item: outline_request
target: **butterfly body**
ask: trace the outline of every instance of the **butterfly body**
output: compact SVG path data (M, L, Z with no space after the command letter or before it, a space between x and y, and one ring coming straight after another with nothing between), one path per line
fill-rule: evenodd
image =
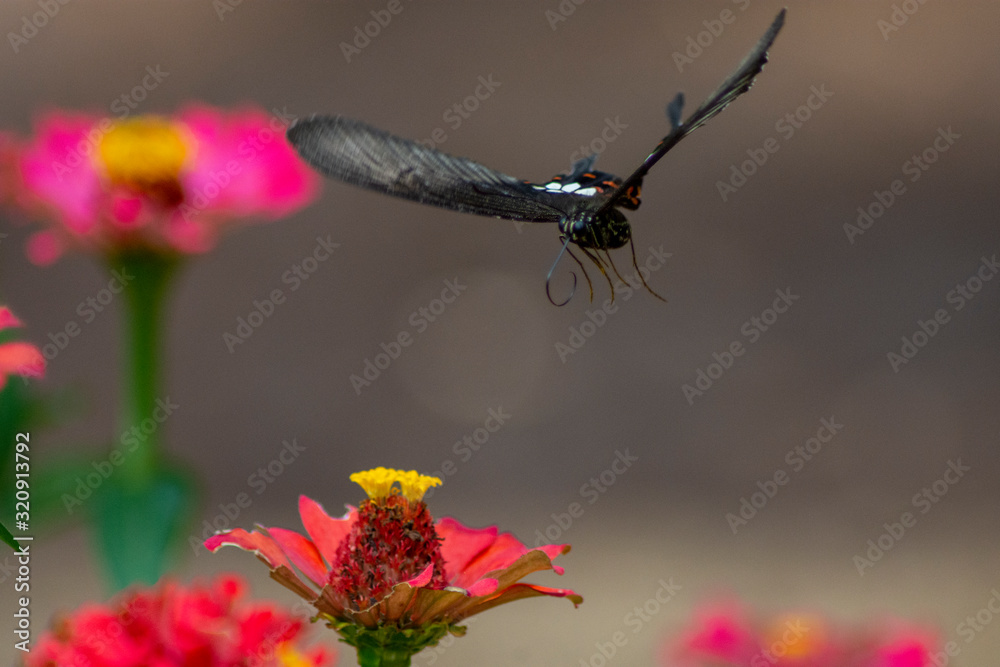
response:
M454 156L342 116L317 116L293 123L287 136L303 158L323 174L360 187L425 204L478 215L525 222L557 223L563 248L559 257L573 244L592 260L615 290L605 267L617 272L608 252L631 242L631 226L620 209L635 210L641 203L639 198L643 177L676 143L723 110L734 99L749 89L767 61L767 52L784 22L784 9L736 70L685 122L680 121L684 98L680 93L666 108L671 130L627 179L593 169L596 154L576 161L569 174L560 174L541 184L515 178L468 159ZM582 269L583 265L570 250L569 254ZM633 265L639 273L633 246Z

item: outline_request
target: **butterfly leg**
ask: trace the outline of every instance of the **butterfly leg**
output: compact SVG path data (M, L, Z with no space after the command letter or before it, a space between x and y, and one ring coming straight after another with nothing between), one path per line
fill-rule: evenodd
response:
M612 294L612 304L614 299L614 286L604 267L604 263L601 258L597 253L597 251L593 252L589 249L582 246L578 246L581 250L598 268L607 281ZM594 301L592 297L590 301Z
M667 300L653 290L645 280L637 263L633 239L629 239L632 257L632 262L638 277L645 289L651 294L662 301L666 302Z

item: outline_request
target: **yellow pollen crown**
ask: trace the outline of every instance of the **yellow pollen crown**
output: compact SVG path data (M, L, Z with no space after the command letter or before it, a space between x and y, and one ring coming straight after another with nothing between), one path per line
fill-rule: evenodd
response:
M279 663L285 667L312 667L314 663L304 657L289 643L284 643L279 646L275 652L276 657Z
M428 489L443 484L439 478L420 474L415 471L405 471L380 467L371 470L355 473L350 476L350 480L360 485L364 490L370 499L377 499L401 492L406 499L412 502L420 502ZM392 486L398 482L400 487L397 491Z
M99 146L100 159L111 181L137 186L177 180L189 151L181 129L167 120L156 116L146 116L116 123L101 139Z

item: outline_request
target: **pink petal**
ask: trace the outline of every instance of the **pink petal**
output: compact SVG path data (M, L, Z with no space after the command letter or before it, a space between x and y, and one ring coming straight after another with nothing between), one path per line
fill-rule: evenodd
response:
M258 531L248 532L240 528L236 528L209 537L204 544L210 551L215 552L221 547L227 545L235 546L248 551L252 551L261 558L272 568L283 566L290 566L291 564L279 546L272 538Z
M346 515L341 518L333 518L328 515L319 503L301 494L299 500L299 511L302 522L313 543L328 563L335 563L337 550L340 544L348 535L357 515L357 510L350 506Z
M214 552L223 546L228 545L236 546L245 550L253 552L272 569L272 577L300 596L310 600L315 599L317 594L300 578L296 574L290 562L278 544L270 537L257 531L248 532L240 528L236 528L210 537L205 542L205 547Z
M482 578L466 590L470 597L477 597L489 595L496 591L499 585L499 581L494 578Z
M24 184L29 194L45 204L57 210L68 229L78 234L86 234L98 224L100 193L100 176L96 170L91 156L102 134L99 117L82 114L51 113L36 122L35 139L24 149L20 165Z
M433 576L434 564L432 563L426 567L415 577L405 582L408 585L413 588L420 588L426 586L430 583Z
M329 571L314 543L294 531L276 527L268 528L268 533L299 570L315 584L318 588L322 588L327 582Z
M19 327L23 326L21 322L12 312L8 307L0 307L0 330L12 327Z
M192 200L199 210L207 214L217 211L243 216L261 214L274 218L286 215L310 202L318 194L319 178L300 159L284 138L284 127L263 110L253 108L224 114L204 106L192 106L177 115L198 142L198 149L184 178L185 190L195 194Z
M113 197L111 212L113 220L118 226L124 229L132 228L142 209L142 200L137 197L126 197L118 195Z
M16 374L26 377L43 377L45 367L45 360L39 349L30 343L20 342L11 342L0 345L0 387L5 376L12 374Z
M446 517L439 520L434 526L438 534L442 539L441 552L445 560L448 580L456 586L467 587L475 581L475 577L466 571L472 561L495 541L499 530L495 525L484 529L474 529L465 526L453 518Z
M63 253L65 249L65 245L55 233L49 230L45 230L36 233L30 236L27 242L26 252L29 259L32 263L38 266L47 266L53 264Z

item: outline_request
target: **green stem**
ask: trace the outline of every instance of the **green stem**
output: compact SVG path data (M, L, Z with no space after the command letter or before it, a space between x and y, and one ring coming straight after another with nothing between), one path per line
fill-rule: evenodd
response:
M112 257L109 267L113 277L112 286L123 285L126 337L123 386L123 403L120 428L122 453L125 457L120 469L124 485L135 490L148 486L160 464L162 456L159 428L143 428L144 421L153 419L158 400L167 398L160 395L164 298L177 261L173 258L151 253L131 252ZM132 434L126 445L125 433Z
M394 650L385 648L361 647L357 651L359 667L411 667L411 653L407 650Z

